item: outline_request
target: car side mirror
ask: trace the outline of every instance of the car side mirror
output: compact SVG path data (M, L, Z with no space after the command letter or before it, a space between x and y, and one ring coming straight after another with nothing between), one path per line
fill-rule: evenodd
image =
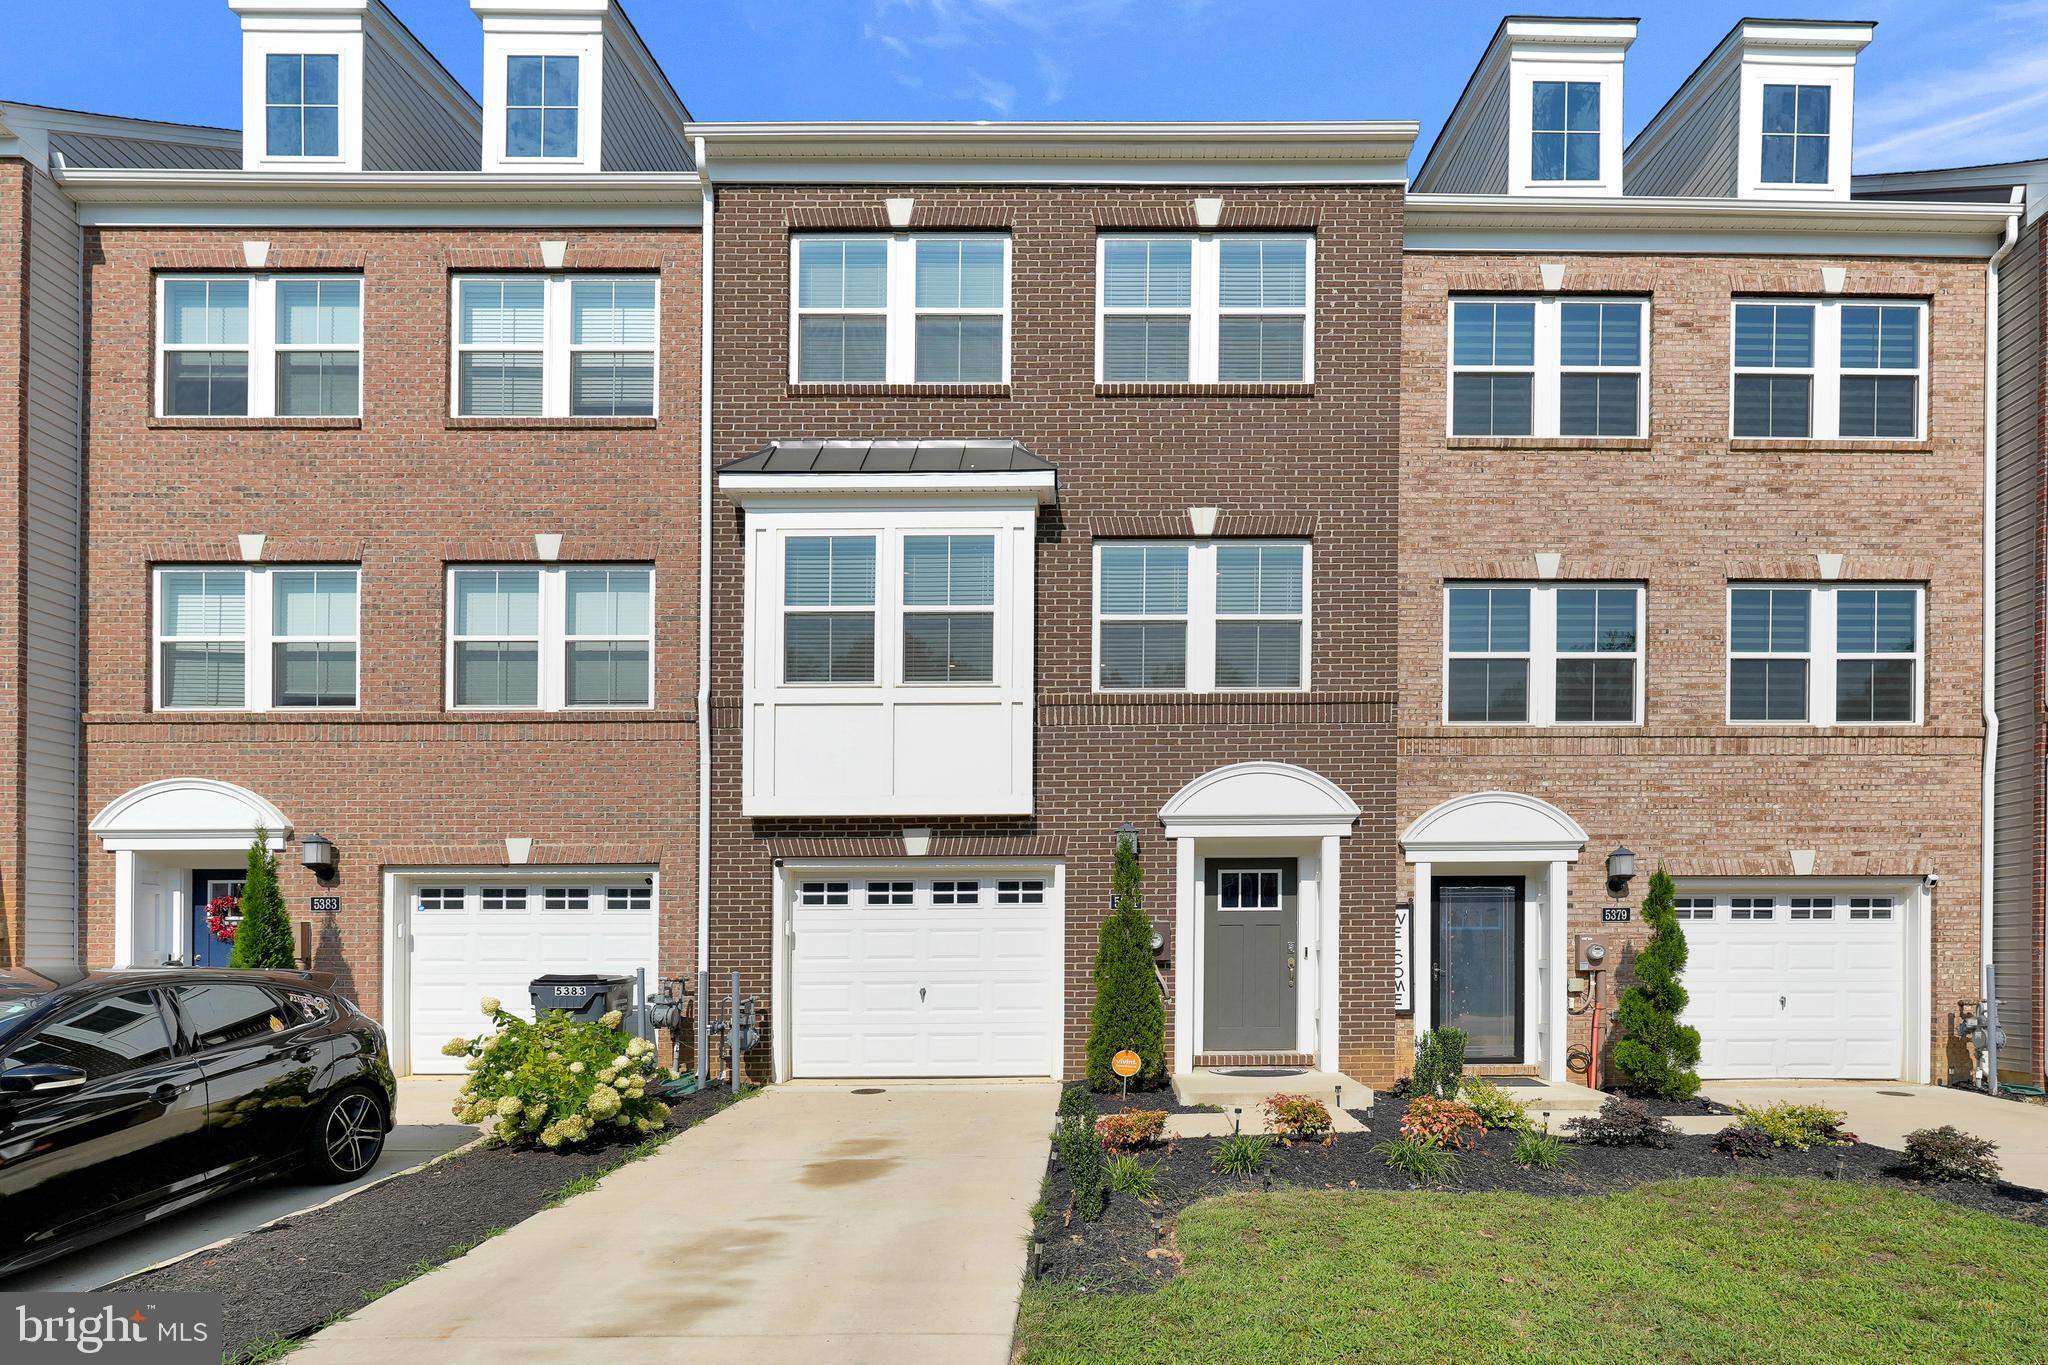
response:
M54 1063L24 1063L0 1072L0 1094L13 1096L54 1094L82 1088L90 1078L86 1071L76 1066Z

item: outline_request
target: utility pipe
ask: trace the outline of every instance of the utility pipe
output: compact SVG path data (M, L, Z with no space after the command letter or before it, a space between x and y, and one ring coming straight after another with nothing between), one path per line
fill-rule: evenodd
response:
M698 529L699 631L695 731L698 746L697 875L697 967L700 980L708 980L709 959L712 748L709 715L710 679L712 484L712 344L715 194L709 172L705 137L694 139L701 201L700 434L700 501ZM700 998L700 1014L708 1003Z
M2007 218L2002 242L1987 261L1984 398L1985 426L1982 592L1983 609L1982 684L1985 733L1982 770L1980 856L1980 976L1995 983L1995 941L1994 858L1996 770L2000 726L1997 705L1997 634L1998 434L1999 306L2000 266L2017 244L2021 214ZM1996 1038L1987 1035L1990 1093L1997 1094L1998 1074ZM2013 188L2012 203L2024 205L2024 188Z

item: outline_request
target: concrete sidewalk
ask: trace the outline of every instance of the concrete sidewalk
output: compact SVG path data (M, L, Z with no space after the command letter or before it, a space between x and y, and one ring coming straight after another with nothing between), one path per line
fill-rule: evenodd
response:
M1057 1093L1053 1084L929 1084L881 1082L879 1095L812 1083L775 1087L692 1129L563 1206L539 1214L317 1335L294 1360L316 1365L410 1358L440 1364L592 1358L592 1351L633 1361L1007 1362L1025 1259L1030 1207L1038 1196Z
M2048 1191L2048 1106L2023 1103L1946 1087L1883 1082L1793 1081L1711 1081L1703 1084L1700 1093L1723 1104L1761 1106L1780 1101L1822 1105L1847 1113L1846 1127L1866 1143L1902 1150L1906 1132L1948 1124L1996 1143L2006 1181Z

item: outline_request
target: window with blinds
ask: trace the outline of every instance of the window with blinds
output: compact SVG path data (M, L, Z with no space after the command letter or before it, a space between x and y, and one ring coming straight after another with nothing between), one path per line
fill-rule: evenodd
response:
M158 317L158 410L163 416L355 417L361 414L362 281L356 276L243 276L166 276L161 278Z
M1804 301L1757 300L1734 303L1730 430L1736 438L1913 440L1924 429L1927 304L1919 301L1853 301L1825 299Z
M875 681L876 539L871 535L790 535L783 541L783 682L797 684L855 684Z
M1287 691L1306 687L1308 643L1308 545L1303 542L1104 542L1097 547L1096 640L1098 691Z
M255 570L238 567L175 567L156 571L156 696L158 708L252 710L354 707L358 705L359 571L353 567L296 567Z
M993 384L1007 381L1009 238L1001 233L826 236L800 235L793 238L792 383L848 383Z
M1456 298L1451 301L1451 329L1449 433L1454 436L1640 437L1646 430L1645 302L1638 300Z
M459 276L455 282L454 414L463 417L654 417L658 412L659 283L654 274L587 276Z
M1731 721L1827 725L1920 723L1925 590L1917 586L1846 584L1826 586L1741 584L1729 588L1728 717Z
M912 684L993 682L994 675L994 538L989 535L907 535L903 541L903 682Z
M1112 233L1098 239L1098 381L1103 383L1304 382L1312 378L1313 238L1306 234L1165 235Z
M1459 583L1445 587L1444 720L1454 724L1529 725L1638 724L1642 709L1642 653L1644 594L1639 584Z
M449 704L456 709L638 709L652 706L654 570L642 565L550 565L546 566L463 566L449 572Z

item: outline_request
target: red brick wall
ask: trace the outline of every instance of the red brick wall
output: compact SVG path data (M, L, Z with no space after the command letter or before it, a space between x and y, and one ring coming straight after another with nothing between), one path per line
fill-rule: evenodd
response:
M1730 441L1728 427L1731 294L1822 293L1818 259L1570 256L1564 292L1627 292L1651 298L1649 437L1638 441L1446 438L1446 297L1458 291L1540 291L1535 257L1415 253L1406 260L1402 463L1400 825L1453 796L1499 787L1555 802L1589 832L1586 856L1570 872L1571 932L1605 931L1613 950L1632 935L1598 923L1607 850L1626 843L1641 869L1633 897L1660 862L1676 875L1791 875L1790 849L1814 849L1816 875L1941 875L1933 911L1933 1057L1937 1080L1965 1063L1951 1036L1956 1001L1979 994L1984 269L1981 261L1848 261L1844 294L1930 299L1929 440L1875 448L1850 442ZM1544 729L1442 725L1442 588L1450 578L1535 579L1537 552L1561 554L1560 578L1633 580L1647 583L1646 724L1635 727ZM1725 717L1726 587L1730 579L1818 580L1815 551L1843 553L1842 579L1910 580L1927 584L1925 723L1917 727L1729 726ZM1585 1043L1588 1019L1578 1017L1570 1041Z
M694 230L104 231L89 235L90 317L86 817L139 783L186 774L232 781L267 796L302 832L321 831L339 847L340 885L320 889L291 855L283 859L289 905L301 915L315 890L342 895L342 915L321 918L317 966L339 971L367 1008L380 1007L381 867L504 862L504 836L533 838L533 862L657 862L662 873L664 971L694 966L700 235ZM238 562L237 533L265 533L264 560L361 562L361 712L338 714L157 715L150 696L150 566L168 562ZM182 268L240 269L248 237L267 238L271 271L323 266L362 270L365 308L364 413L359 422L152 418L153 272ZM536 532L561 533L561 561L646 561L656 567L655 709L643 712L454 714L444 709L445 569L452 560L534 561ZM567 240L566 269L658 269L661 279L660 411L656 419L455 420L449 414L450 273L463 269L540 269L540 237ZM87 960L109 961L114 927L113 859L85 836Z
M1153 921L1172 938L1174 851L1159 833L1158 810L1185 782L1217 766L1256 758L1298 763L1339 782L1367 812L1345 850L1342 1060L1364 1072L1386 1071L1392 1051L1392 635L1401 206L1399 189L1133 189L1066 186L791 188L723 188L717 214L713 462L728 462L775 438L1016 438L1059 468L1060 504L1041 513L1038 541L1036 814L1013 820L747 820L739 814L742 514L722 497L713 516L713 967L744 970L749 988L767 996L771 941L769 839L825 835L895 836L905 824L930 825L938 835L975 833L1021 851L1034 838L1064 841L1067 871L1067 1070L1079 1068L1091 1001L1089 968L1108 893L1112 829L1127 819L1140 825ZM1225 523L1313 519L1313 694L1243 697L1219 707L1166 697L1122 697L1105 707L1090 694L1092 541L1114 519L1152 534L1185 534L1187 506L1218 506ZM1005 227L1013 234L1012 383L953 395L903 385L802 390L789 385L789 233L795 227L881 226L887 196L915 198L914 228ZM1098 226L1192 228L1192 198L1220 192L1227 225L1313 227L1317 237L1316 380L1312 387L1148 390L1094 384L1095 243Z

